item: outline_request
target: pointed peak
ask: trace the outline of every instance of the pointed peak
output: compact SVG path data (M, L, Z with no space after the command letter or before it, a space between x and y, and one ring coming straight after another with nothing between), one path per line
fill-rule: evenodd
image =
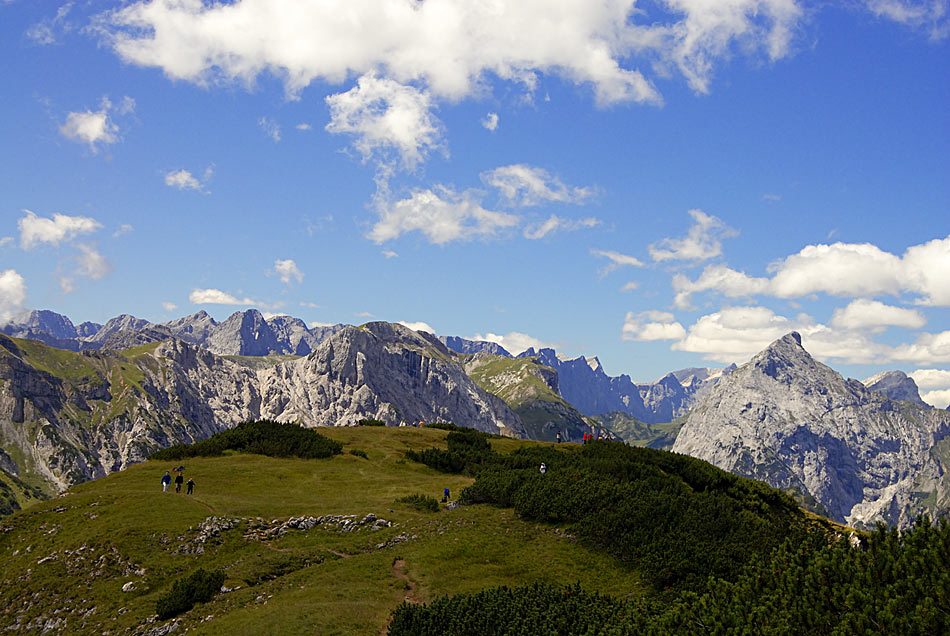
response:
M792 341L800 347L802 346L801 335L796 331L792 331L781 339L782 340L791 344Z

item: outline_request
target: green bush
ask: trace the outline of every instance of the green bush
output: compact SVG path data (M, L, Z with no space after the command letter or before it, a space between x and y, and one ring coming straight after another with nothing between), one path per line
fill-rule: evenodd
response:
M207 439L189 445L181 444L154 453L148 458L153 460L174 461L200 456L219 456L228 450L278 457L325 458L342 452L342 443L330 439L314 431L292 423L282 423L266 420L242 423L233 428L214 435Z
M176 580L171 590L156 602L156 612L161 620L168 619L188 611L197 603L209 602L219 591L225 579L225 574L219 570L209 572L202 569L198 569L188 577Z
M368 459L368 456L366 452L362 450L358 449L352 449L348 452L352 455L363 458L364 459Z
M358 421L358 426L365 426L382 427L386 426L385 422L375 419L365 418L367 419L362 419Z
M427 510L433 512L437 512L439 509L439 502L435 498L421 494L414 494L396 499L396 502L407 504L418 510Z

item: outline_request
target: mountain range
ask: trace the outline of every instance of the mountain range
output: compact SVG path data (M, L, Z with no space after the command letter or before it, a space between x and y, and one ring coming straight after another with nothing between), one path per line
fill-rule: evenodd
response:
M654 383L638 384L625 375L608 377L596 357L566 358L552 349L528 350L515 357L497 344L429 334L389 323L309 328L301 320L285 316L268 318L250 309L219 323L203 312L158 325L123 314L101 325L86 322L78 326L54 312L37 312L3 327L0 339L0 466L21 502L38 487L50 492L124 468L159 448L200 439L246 420L260 418L298 422L308 426L351 425L370 418L392 426L447 421L502 435L546 441L578 441L588 432L692 455L730 471L759 479L795 495L801 503L838 521L867 526L879 520L905 526L921 511L943 517L950 508L947 469L950 465L950 413L924 405L912 379L895 370L861 382L844 378L806 353L796 333L776 341L747 364L719 369L691 368L670 373Z

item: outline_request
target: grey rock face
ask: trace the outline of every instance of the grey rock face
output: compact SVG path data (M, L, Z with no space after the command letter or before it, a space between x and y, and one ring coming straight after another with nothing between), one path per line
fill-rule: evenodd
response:
M497 343L485 341L475 341L462 338L455 336L443 336L438 338L447 348L458 353L467 354L487 353L507 357L511 357L510 353Z
M219 325L208 339L206 345L210 351L219 355L239 355L262 356L280 349L277 338L270 326L259 311L253 309L242 312L235 312L225 321Z
M65 363L71 372L61 378L39 367L63 356L51 349L37 353L47 362L35 366L13 340L0 335L0 446L6 455L25 458L17 470L42 477L56 490L121 469L162 447L199 440L248 420L265 417L309 426L353 424L364 418L376 418L396 426L402 421L445 421L512 436L524 436L521 420L498 398L478 388L443 345L432 336L387 323L371 323L361 328L348 327L318 346L309 356L255 371L178 339L166 339L150 350L73 352Z
M921 398L915 381L904 373L900 371L885 371L863 381L864 385L871 390L882 393L893 400L914 402L925 408L930 408Z
M907 525L919 511L944 516L950 506L950 490L946 470L934 448L950 435L950 415L891 399L854 380L846 380L828 367L814 360L802 347L800 336L793 332L769 346L749 362L723 378L691 411L673 446L673 451L697 457L729 471L765 481L774 487L813 496L839 521L866 526L880 520L890 524Z
M301 319L288 316L277 316L266 320L277 340L280 349L288 353L302 356L311 353L322 339L313 335Z
M194 314L164 323L160 325L168 330L175 337L191 344L203 346L219 324L212 317L203 310Z
M101 344L114 334L121 331L137 331L152 327L152 325L149 321L137 318L128 314L122 314L111 319L100 329L92 336L83 341L89 343L89 348L101 348Z

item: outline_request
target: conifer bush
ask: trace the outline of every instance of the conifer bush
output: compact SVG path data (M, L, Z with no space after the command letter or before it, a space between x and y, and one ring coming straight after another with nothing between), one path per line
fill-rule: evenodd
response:
M179 444L152 454L149 459L167 461L176 461L191 457L219 456L229 450L277 457L324 458L341 453L343 444L328 438L312 430L293 423L283 423L265 420L240 423L234 428L216 434L211 437L192 444Z
M156 602L156 612L162 621L188 611L197 603L209 602L220 590L225 578L224 572L219 570L209 572L199 568L189 576L175 581L171 590Z

